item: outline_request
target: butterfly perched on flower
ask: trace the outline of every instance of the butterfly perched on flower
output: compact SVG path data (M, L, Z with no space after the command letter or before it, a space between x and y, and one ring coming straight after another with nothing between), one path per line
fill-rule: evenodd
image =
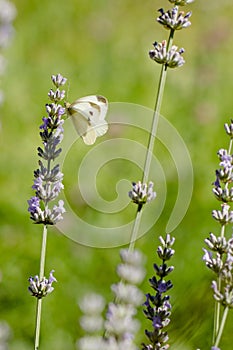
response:
M103 136L108 130L108 125L105 119L107 113L108 107L108 102L106 98L102 96L98 95L91 95L84 97L80 98L71 104L65 103L67 114L71 118L75 128L77 132L82 138L85 144L90 145L94 144L97 137Z

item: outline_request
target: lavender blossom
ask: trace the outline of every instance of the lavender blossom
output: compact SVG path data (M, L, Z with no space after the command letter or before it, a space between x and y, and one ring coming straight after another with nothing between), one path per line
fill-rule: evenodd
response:
M53 269L50 273L49 279L46 279L46 277L44 277L40 279L38 275L29 278L29 282L30 284L28 288L29 291L31 295L37 297L35 298L40 299L46 296L51 293L54 289L54 287L52 287L53 282L57 282L56 278L53 275L54 270Z
M133 318L135 317L137 311L137 307L142 304L143 295L136 285L142 282L145 275L145 271L142 265L144 260L143 255L138 250L132 251L123 248L120 253L122 263L117 266L117 274L122 280L116 284L112 285L112 290L115 295L115 302L109 303L107 312L105 325L106 335L106 343L109 347L106 349L114 349L118 350L127 348L133 350L137 349L134 343L134 337L139 328L139 322Z
M184 6L189 4L195 1L193 0L169 0L169 2L171 2L173 4L180 6Z
M66 83L66 79L59 74L52 76L52 81L57 89L55 90L51 89L48 95L52 103L46 105L46 111L48 116L42 118L42 124L40 127L40 136L44 147L38 147L38 155L41 159L39 161L39 168L34 171L34 183L32 187L35 192L35 196L28 200L30 217L36 224L53 225L62 219L62 215L65 211L63 201L61 200L50 209L48 203L56 199L63 187L62 181L63 176L57 163L53 168L51 165L54 160L61 154L61 148L57 148L63 139L63 126L64 121L62 117L65 113L65 109L58 103L65 97L65 91L59 88Z
M164 40L160 43L156 42L153 44L154 48L154 50L150 50L149 53L150 58L160 64L164 64L168 67L170 68L174 68L182 66L185 62L185 61L182 56L183 52L184 54L184 49L182 48L178 50L178 47L174 45L168 50L167 49L167 44L166 40Z
M97 294L92 293L90 294L86 294L82 300L80 301L79 306L83 313L82 317L80 319L80 324L82 328L85 332L85 336L79 339L77 343L77 349L82 350L101 350L105 348L104 340L100 334L103 330L104 320L101 314L105 306L105 302L102 296Z
M144 312L146 318L150 320L152 324L152 330L150 331L146 330L145 333L149 341L149 344L142 343L142 350L166 350L170 346L166 344L169 338L167 332L163 330L170 322L171 306L169 302L170 296L166 294L173 286L170 280L166 281L165 278L168 274L172 272L174 268L172 267L167 267L166 261L170 259L174 255L175 251L171 248L176 239L167 234L164 240L161 236L160 238L161 246L158 247L157 252L158 256L162 261L161 265L154 264L154 268L156 276L153 276L149 281L151 286L155 291L155 295L149 294L151 293L146 294L146 300L144 304L145 307Z
M189 17L190 19L192 12L188 12L185 16L183 11L178 14L178 7L176 6L171 10L165 11L161 8L159 11L161 15L157 18L157 21L161 24L167 29L171 30L180 30L184 28L186 28L192 24L189 20Z
M133 182L132 184L133 188L132 189L128 194L134 203L138 205L138 211L140 211L143 205L147 203L152 201L156 196L156 192L153 191L153 186L154 186L153 182L150 181L148 185L145 183L141 183L141 181L136 182L138 183Z
M203 259L207 267L212 270L216 277L212 282L213 295L216 302L218 312L215 312L214 316L215 320L214 324L217 325L221 323L221 327L215 326L213 339L214 340L212 349L217 349L220 341L226 320L227 313L229 309L233 308L233 235L227 238L226 231L227 225L233 223L233 212L230 205L233 198L232 174L233 170L233 156L231 152L232 140L233 120L231 123L224 126L226 133L230 138L230 145L228 150L223 148L220 149L217 153L219 160L219 164L220 168L216 170L216 179L214 183L213 193L218 201L221 201L221 210L212 210L212 216L220 225L220 232L219 237L212 233L205 240L208 249L204 249L204 254ZM220 321L220 306L223 307L222 319Z

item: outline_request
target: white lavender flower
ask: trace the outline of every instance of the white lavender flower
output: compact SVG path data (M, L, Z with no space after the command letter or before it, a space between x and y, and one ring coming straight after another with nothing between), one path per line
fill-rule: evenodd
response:
M123 280L129 282L127 283L137 284L141 283L144 278L145 274L145 270L143 268L139 268L134 266L122 264L119 264L117 267L117 273Z
M90 315L95 314L100 314L103 310L105 306L105 302L104 298L100 295L95 293L89 293L91 294L86 294L79 303L79 306L83 313Z
M29 285L28 289L31 295L37 297L35 298L40 299L46 296L51 293L54 289L53 285L52 287L53 282L57 282L56 278L53 275L54 270L53 269L50 273L49 279L46 279L46 277L42 277L41 280L38 275L29 278Z
M170 3L180 6L184 6L189 4L195 1L193 0L169 0Z
M93 333L101 331L103 328L103 326L104 322L102 317L97 315L93 315L95 314L91 315L83 315L80 319L79 321L81 326L83 330L89 333Z
M229 210L230 208L230 206L225 203L221 204L222 210L213 210L212 213L212 217L216 220L222 225L228 224L233 222L233 211Z
M106 341L105 346L102 350L106 349L107 350L138 350L137 346L134 344L130 338L128 338L121 340L117 340L113 337L111 337Z
M133 188L132 189L128 194L131 199L134 203L138 205L138 211L140 211L143 205L152 201L156 196L156 192L153 191L153 186L154 186L153 182L150 181L148 185L146 184L148 183L141 183L141 181L136 182L138 183L133 182L132 184Z
M142 266L142 263L143 265L145 261L145 257L139 250L135 250L131 251L127 249L121 249L120 251L120 255L122 262L135 266Z
M168 67L170 68L174 68L182 66L185 62L185 61L182 56L183 52L184 54L184 49L182 48L178 50L178 47L174 45L168 50L167 49L167 44L166 40L164 40L160 43L156 42L152 45L154 45L154 50L150 50L149 53L150 58L160 64L164 64Z
M90 336L86 335L88 336L83 337L77 341L76 346L77 350L107 350L107 348L103 339L101 336Z
M107 319L105 323L105 328L107 332L109 335L113 335L118 339L123 339L127 336L128 332L130 334L135 334L139 328L139 324L138 321L133 319L133 317L136 313L135 309L132 305L109 303L109 305L107 313Z
M217 285L216 281L212 281L212 287L214 291L214 296L215 300L219 302L224 306L226 306L230 308L233 308L233 286L229 285L230 284L226 285L223 292L220 291Z
M178 7L176 6L171 10L165 12L162 8L158 10L161 14L157 19L158 22L163 25L166 29L173 30L180 30L184 28L186 28L191 25L191 23L188 18L190 18L192 13L188 12L185 16L183 11L178 14Z
M143 294L136 286L128 284L122 283L124 282L120 282L117 284L113 284L111 287L111 289L114 293L117 299L125 304L127 304L129 303L136 307L137 307L142 304L143 298Z
M212 281L213 295L216 302L216 308L217 311L214 316L214 324L221 324L220 329L214 328L213 341L214 346L210 349L218 350L217 344L218 345L223 331L228 309L233 308L233 235L228 240L226 233L227 225L233 223L233 212L229 204L233 201L233 189L232 185L233 175L233 157L231 153L232 141L232 134L233 126L232 121L229 125L225 123L225 132L231 137L229 149L221 148L217 153L219 160L219 164L221 168L216 170L216 179L213 185L214 185L213 192L217 200L221 201L221 210L212 210L212 216L221 226L221 231L219 236L217 236L212 233L205 240L208 250L203 248L204 254L203 259L207 267L213 271L216 276L216 280ZM217 303L220 303L223 307L223 312L220 311L220 307ZM223 315L221 320L220 315Z
M227 188L215 187L217 188L213 188L213 190L212 190L215 196L219 201L226 202L233 202L233 188Z
M145 270L143 266L142 265L143 259L144 261L143 257L139 251L137 250L131 252L126 249L122 249L120 253L122 261L122 264L117 265L117 272L118 276L126 282L133 285L138 284L140 284L144 278L145 274ZM135 256L135 261L134 259Z
M229 135L232 139L233 137L233 120L232 118L231 123L227 124L226 122L224 125L225 130L228 136Z
M79 350L100 350L104 349L104 342L102 338L97 333L103 333L104 320L101 314L105 306L104 298L100 295L94 293L90 293L85 295L79 303L79 306L83 313L83 314L79 321L82 328L85 332L86 335L80 339L77 343Z
M219 274L223 267L223 262L221 256L221 254L217 253L216 252L216 257L214 257L212 252L209 251L204 248L203 249L204 252L203 261L205 261L207 267L211 269L211 270L217 274Z
M134 317L138 310L135 308L142 304L142 294L135 284L140 283L144 277L145 271L142 265L145 260L143 256L138 250L132 251L123 248L120 253L122 263L118 265L117 270L118 275L122 280L116 284L113 284L111 288L115 296L115 302L109 303L106 317L105 328L106 331L105 336L105 344L107 350L126 350L124 349L136 350L137 348L134 342L135 333L139 330L139 322Z
M225 237L217 237L212 233L210 233L209 236L209 238L205 239L205 242L209 248L210 249L213 251L218 251L220 254L227 253L228 249L228 243Z

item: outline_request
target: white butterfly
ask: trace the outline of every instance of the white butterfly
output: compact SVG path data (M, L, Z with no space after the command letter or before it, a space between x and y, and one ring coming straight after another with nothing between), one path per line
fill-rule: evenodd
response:
M85 144L90 145L94 144L96 138L105 134L108 129L108 125L105 119L108 107L108 102L106 98L102 96L98 95L91 95L79 99L72 103L73 104L65 103L67 115L70 116L77 132L82 138Z

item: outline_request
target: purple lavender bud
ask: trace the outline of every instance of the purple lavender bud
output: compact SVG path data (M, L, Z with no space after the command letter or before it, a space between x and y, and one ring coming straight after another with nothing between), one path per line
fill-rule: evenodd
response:
M55 103L62 100L62 98L63 100L65 96L65 92L64 90L60 90L59 88L55 90L55 91L51 89L48 94L48 96L50 99L50 100L55 102Z
M161 329L163 326L162 321L160 317L161 316L155 315L157 316L154 316L153 320L153 324L152 322L154 329Z
M51 124L51 118L47 117L49 118L45 117L43 117L42 119L43 123L40 127L40 129L42 129L47 130Z
M232 155L228 154L228 151L224 149L220 149L217 153L220 160L220 161L219 165L223 167L232 167L232 161L233 163Z
M39 206L40 208L40 200L39 198L34 196L35 197L30 197L32 198L28 200L29 208L28 206L28 211L32 214L36 213L38 208Z
M52 79L53 84L57 87L59 87L65 84L67 80L67 79L62 76L61 74L56 74L58 75L52 75L51 79Z

